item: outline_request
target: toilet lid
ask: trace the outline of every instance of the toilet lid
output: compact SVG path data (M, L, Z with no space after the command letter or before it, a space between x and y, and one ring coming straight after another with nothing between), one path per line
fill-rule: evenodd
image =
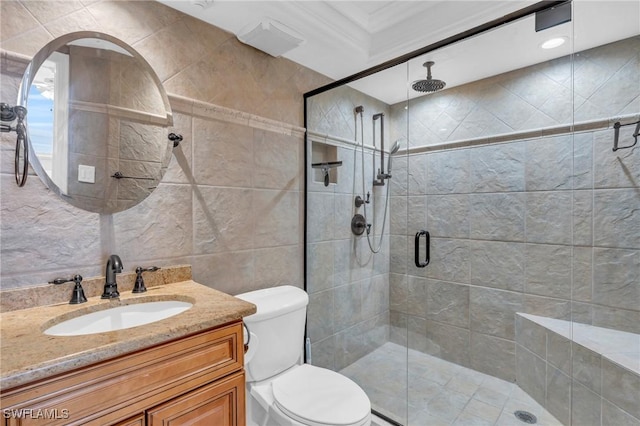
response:
M304 423L314 425L349 425L358 424L370 414L370 402L365 392L354 382L346 377L327 369L317 367L307 364L303 364L273 381L272 390L275 401L278 407L290 417Z

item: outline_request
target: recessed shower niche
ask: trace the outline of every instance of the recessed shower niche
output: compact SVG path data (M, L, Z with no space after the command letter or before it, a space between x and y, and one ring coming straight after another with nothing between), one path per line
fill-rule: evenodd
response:
M325 186L329 186L330 183L334 184L338 184L338 172L337 168L342 165L342 161L339 161L337 157L337 146L326 144L326 143L311 141L312 153L312 159L311 164L313 171L313 181L316 182L321 183Z

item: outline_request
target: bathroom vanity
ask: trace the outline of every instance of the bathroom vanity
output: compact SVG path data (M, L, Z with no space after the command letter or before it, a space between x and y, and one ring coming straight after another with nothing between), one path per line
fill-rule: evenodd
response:
M91 296L85 305L56 304L2 313L1 404L5 425L159 425L180 424L245 425L245 395L244 352L242 318L255 312L255 306L189 280L150 288L146 294L136 295L124 291L118 303L126 305L173 298L190 299L194 301L192 308L173 317L133 328L79 336L52 336L42 333L52 322L61 321L87 311L97 310L113 303Z

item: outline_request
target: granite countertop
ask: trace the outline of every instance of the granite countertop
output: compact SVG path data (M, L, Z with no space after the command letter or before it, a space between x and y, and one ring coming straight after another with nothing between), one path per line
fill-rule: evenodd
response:
M5 312L0 315L1 348L0 355L0 389L4 390L118 356L240 319L256 312L255 305L189 280L149 287L146 293L137 294L121 291L120 300L102 300L99 296L89 297L87 303L72 306L66 302ZM179 300L194 303L191 308L175 316L149 324L116 331L80 336L49 336L42 332L50 326L76 316L110 307L150 301Z

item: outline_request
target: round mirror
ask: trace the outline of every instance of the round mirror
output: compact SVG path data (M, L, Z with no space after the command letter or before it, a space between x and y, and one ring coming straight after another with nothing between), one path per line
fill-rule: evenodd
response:
M144 58L124 42L105 34L93 32L76 32L60 37L47 44L36 54L26 70L20 87L18 104L27 108L26 124L31 166L48 187L72 205L92 212L113 213L127 209L141 202L157 187L170 160L173 146L167 135L167 127L172 125L172 115L168 98L158 77Z

